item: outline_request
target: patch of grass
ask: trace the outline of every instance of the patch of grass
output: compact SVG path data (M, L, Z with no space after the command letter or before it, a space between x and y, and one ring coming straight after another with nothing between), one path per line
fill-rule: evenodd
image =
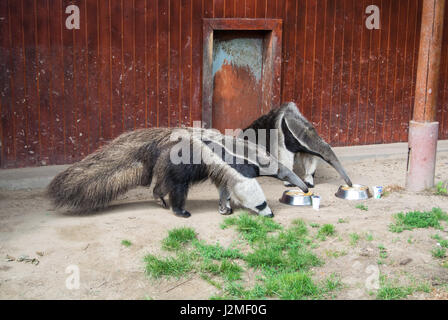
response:
M238 249L228 248L222 247L218 242L214 245L207 244L203 241L193 241L193 245L201 256L208 259L220 260L229 258L232 259L243 259L244 255Z
M383 246L385 245L379 244L378 247L379 251L379 255L381 259L386 259L388 256L387 249Z
M313 282L309 274L305 272L295 272L293 273L282 273L276 276L273 276L267 279L265 287L266 287L266 294L270 296L278 296L282 299L289 300L294 300L303 299L309 297L317 297L320 291L318 286Z
M352 246L356 246L358 243L360 239L360 236L356 233L353 233L349 234L350 239L350 243Z
M373 239L374 239L372 234L371 233L367 233L365 236L365 240L371 242L369 241L373 241Z
M226 248L217 243L213 245L197 239L194 230L190 229L189 236L181 237L176 229L171 230L168 235L162 242L162 249L171 251L174 256L160 258L150 254L145 257L146 273L152 277L179 277L196 272L203 279L221 291L220 295L215 295L210 299L264 299L269 297L284 299L316 299L332 293L341 286L340 279L333 275L323 281L314 282L311 277L310 268L322 265L322 260L311 251L317 245L308 234L307 224L301 220L294 220L289 228L284 228L273 220L244 213L235 217L226 218L220 227L225 228L234 227L242 239L238 245L247 249L244 254L238 249L230 247ZM255 282L249 286L242 279L245 272L252 272L256 274ZM325 224L319 231L323 236L335 234L334 226ZM337 253L342 255L347 253Z
M236 226L237 231L242 235L244 239L251 243L255 242L259 240L265 239L268 233L274 231L282 229L280 225L271 219L259 216L251 216L246 212L236 217L226 218L221 226L223 229L227 228L231 226Z
M310 223L310 226L313 228L319 228L320 226L320 224L316 223Z
M423 284L416 284L414 283L410 285L404 286L399 285L395 282L389 280L384 276L380 276L380 288L377 293L376 299L383 300L395 300L404 299L408 296L413 294L417 292L430 292L431 289L429 285L425 283Z
M442 259L446 257L446 249L439 246L436 246L431 252L433 257L435 258Z
M440 182L437 183L436 188L436 195L440 195L447 196L448 194L448 183L440 181Z
M354 207L362 211L368 211L368 207L366 205L362 204L359 204Z
M347 255L347 252L344 250L340 251L336 250L325 250L325 253L327 257L337 258L343 256Z
M188 243L195 239L197 235L193 229L185 227L176 228L169 231L168 235L162 242L162 248L169 251L175 251L180 249L184 247Z
M241 275L243 271L243 268L234 262L226 259L217 263L210 260L206 260L201 263L200 267L200 271L206 273L219 276L223 278L228 281L233 281L241 279Z
M317 237L323 241L326 239L326 236L333 236L336 232L334 225L330 224L326 224L321 227L320 228L318 232Z
M154 278L159 278L163 276L181 278L179 277L184 276L189 272L193 270L193 263L191 255L185 253L181 253L175 257L159 258L151 254L148 255L143 259L146 264L146 273L150 276Z
M448 248L448 239L444 239L439 235L437 234L431 237L436 240L437 240L439 245L444 248Z
M121 244L126 247L130 247L132 244L133 243L129 240L128 240L125 239L121 241Z
M440 224L441 220L448 221L448 217L447 213L443 211L439 208L434 208L430 211L412 211L405 214L401 212L395 215L394 216L395 223L389 225L389 231L399 233L405 230L412 230L416 228L426 228L430 227L438 229L444 229Z
M346 223L350 222L346 219L340 218L338 219L338 223L343 224L341 223Z

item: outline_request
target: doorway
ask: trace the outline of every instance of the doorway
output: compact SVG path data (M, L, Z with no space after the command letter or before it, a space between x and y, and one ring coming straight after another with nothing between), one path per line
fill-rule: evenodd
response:
M243 129L260 116L280 104L281 43L281 20L275 19L204 19L203 99L202 121L205 128L216 128L225 134L225 129Z

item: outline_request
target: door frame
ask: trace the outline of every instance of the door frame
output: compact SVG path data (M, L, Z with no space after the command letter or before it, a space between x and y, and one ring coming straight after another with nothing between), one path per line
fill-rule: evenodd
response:
M229 31L236 30L254 31L259 30L267 32L263 42L262 90L262 112L263 114L272 109L273 106L279 106L281 97L281 72L282 30L282 19L260 19L238 18L229 18L209 19L203 18L203 58L202 91L202 126L205 128L212 128L213 75L212 71L213 63L213 43L215 30L225 30Z

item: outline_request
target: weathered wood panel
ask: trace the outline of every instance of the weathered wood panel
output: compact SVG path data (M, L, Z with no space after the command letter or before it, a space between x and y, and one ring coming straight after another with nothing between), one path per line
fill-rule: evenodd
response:
M1 145L0 166L4 168L69 163L80 159L123 131L142 127L190 125L196 120L202 120L202 18L283 18L281 101L295 101L325 139L333 145L347 145L407 141L408 123L412 113L419 42L421 1L403 0L176 0L0 0L0 133ZM437 117L440 122L440 139L448 139L448 31L444 31L441 76ZM365 26L365 8L372 3L381 9L381 29L369 31ZM80 30L67 30L65 7L75 3L80 9ZM445 30L448 30L448 5L445 16Z

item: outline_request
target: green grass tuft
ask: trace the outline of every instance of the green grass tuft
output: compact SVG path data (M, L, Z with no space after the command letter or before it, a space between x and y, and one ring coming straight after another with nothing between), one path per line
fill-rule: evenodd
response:
M217 263L210 260L204 260L200 266L200 271L214 275L223 277L225 280L230 281L240 280L242 272L243 272L243 268L234 262L230 260L224 260Z
M442 259L446 257L446 249L438 246L436 246L431 252L433 257L440 259Z
M380 282L381 286L377 293L376 299L383 300L395 300L404 299L408 296L413 294L417 292L425 292L427 293L431 291L430 287L427 283L419 284L414 283L410 285L406 286L402 286L395 283L391 281L386 279L384 275L380 277Z
M359 204L354 207L363 211L368 211L368 207L365 205L363 204Z
M326 236L332 236L336 233L335 228L332 224L325 224L318 230L317 237L323 241L326 239Z
M123 246L130 247L132 244L133 243L129 240L125 240L127 239L123 240L122 239L121 243Z
M349 234L350 239L350 243L352 246L356 246L358 243L360 239L360 236L356 233L353 233Z
M291 300L296 300L300 299L316 297L319 295L320 291L319 287L313 282L309 274L305 272L295 272L293 273L282 273L276 276L270 277L266 282L266 294L270 296L278 296L282 299Z
M440 181L436 186L436 195L442 195L447 196L448 194L448 182L444 182Z
M236 226L237 231L249 242L252 243L266 238L267 234L274 231L282 229L280 225L271 219L259 216L251 216L247 213L243 213L237 217L226 218L221 226L223 228L227 228L231 226Z
M180 277L184 276L193 269L193 263L191 255L182 253L175 257L159 258L151 254L148 255L143 259L146 264L146 273L150 276L154 278L159 278L163 276L180 278Z
M220 260L229 258L232 259L243 259L244 255L238 249L226 248L223 247L218 243L214 245L207 244L203 241L193 241L193 245L197 250L200 255L204 258L209 259Z
M443 229L439 222L442 220L448 221L448 217L447 213L443 211L439 208L434 208L430 211L412 211L405 214L401 212L395 215L394 216L395 223L389 225L389 231L399 233L405 230L412 230L416 228L426 228L430 227L438 229Z
M310 269L323 263L311 250L317 245L309 235L306 223L301 220L294 220L289 228L284 228L273 220L244 213L238 216L224 219L221 228L234 227L242 239L238 245L243 245L247 252L243 254L240 249L223 247L218 243L212 245L197 239L196 234L192 229L172 229L162 242L164 250L174 251L174 256L162 258L150 254L145 257L146 273L154 278L165 277L177 277L185 276L194 272L210 284L221 290L220 295L215 295L210 299L264 299L268 298L295 299L319 299L332 292L341 286L340 281L337 277L332 276L321 282L314 282L311 277ZM256 276L254 283L249 286L242 279L245 272L255 272ZM334 225L324 225L319 230L322 236L335 234Z
M193 229L185 227L176 228L169 231L168 235L162 242L162 248L169 251L175 251L180 249L184 247L188 243L195 239L197 235Z

